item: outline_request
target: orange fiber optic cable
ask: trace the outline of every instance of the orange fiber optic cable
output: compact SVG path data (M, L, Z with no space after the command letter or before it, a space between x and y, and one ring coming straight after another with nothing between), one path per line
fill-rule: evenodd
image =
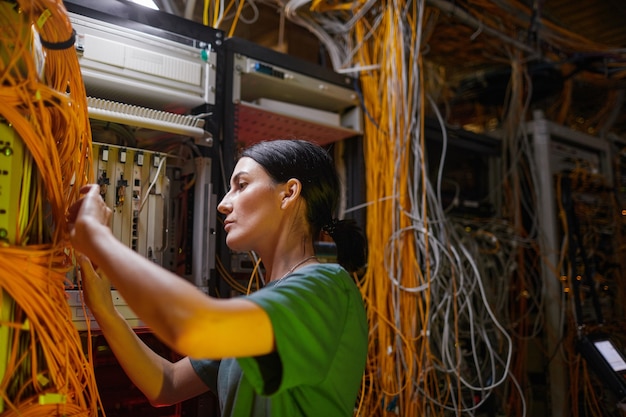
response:
M498 321L489 303L489 292L479 274L478 264L444 217L440 202L436 198L426 170L424 131L425 95L421 50L424 23L432 17L424 1L378 2L371 13L363 13L350 29L355 68L367 68L360 71L360 88L365 116L364 153L366 170L367 236L370 249L366 274L360 287L366 302L370 327L369 354L356 416L445 415L450 412L465 412L476 407L484 397L474 393L489 392L506 381L511 364L512 341L506 330ZM486 353L484 360L477 355L477 345L482 346ZM489 381L482 377L485 365L489 366ZM352 10L356 13L363 2L354 2ZM333 25L329 17L320 27ZM334 17L346 12L341 5Z
M0 243L0 301L3 305L2 312L11 311L0 316L0 327L6 336L2 348L7 350L5 372L0 377L0 403L2 416L96 416L101 408L93 368L83 349L80 336L73 324L65 290L73 270L73 254L68 242L65 218L68 207L77 197L79 188L91 180L91 138L84 87L74 46L74 34L62 1L42 0L1 2L0 22L3 29L0 34L0 116L7 129L11 130L25 154L19 189L14 196L19 203L16 212L7 213L15 220L12 241Z

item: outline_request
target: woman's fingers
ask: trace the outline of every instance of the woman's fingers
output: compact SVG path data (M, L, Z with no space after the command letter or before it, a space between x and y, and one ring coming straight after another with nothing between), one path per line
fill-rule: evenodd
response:
M96 184L90 184L82 187L80 191L83 196L68 208L67 225L70 237L74 243L79 243L80 240L89 237L89 233L83 233L84 230L88 230L90 226L98 223L108 227L111 221L112 211L105 203L100 194L100 187Z
M107 278L99 274L89 259L85 255L79 254L77 257L77 262L80 269L80 277L86 303L93 313L103 309L112 309L111 292L111 283Z

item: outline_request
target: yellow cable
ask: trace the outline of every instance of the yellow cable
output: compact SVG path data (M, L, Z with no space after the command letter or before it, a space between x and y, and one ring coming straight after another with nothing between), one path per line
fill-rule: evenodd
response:
M239 0L239 3L237 8L236 13L228 33L228 37L232 37L233 35L244 5L245 4L245 0Z

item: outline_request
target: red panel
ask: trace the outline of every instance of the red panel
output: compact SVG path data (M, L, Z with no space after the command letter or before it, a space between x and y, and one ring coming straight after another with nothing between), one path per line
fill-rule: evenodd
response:
M255 106L240 103L235 106L235 141L247 145L264 140L297 138L311 141L323 145L355 136L355 132L349 129L307 121L308 120L283 115L265 110Z
M202 415L206 417L215 417L219 415L217 401L211 394L211 398L202 398L202 401L194 399L175 405L166 407L153 407L139 389L128 378L110 349L103 335L92 330L93 362L98 389L106 416L111 417L189 417ZM173 352L155 337L153 333L144 329L136 329L138 336L158 354L173 361L180 359L180 355ZM199 407L203 408L202 413L199 413ZM86 337L85 331L82 336Z

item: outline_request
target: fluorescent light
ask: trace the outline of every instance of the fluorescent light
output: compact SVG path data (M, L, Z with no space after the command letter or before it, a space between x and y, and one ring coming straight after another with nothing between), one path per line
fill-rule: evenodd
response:
M159 10L158 6L156 4L153 0L130 0L135 3L143 6L148 7L155 10Z

